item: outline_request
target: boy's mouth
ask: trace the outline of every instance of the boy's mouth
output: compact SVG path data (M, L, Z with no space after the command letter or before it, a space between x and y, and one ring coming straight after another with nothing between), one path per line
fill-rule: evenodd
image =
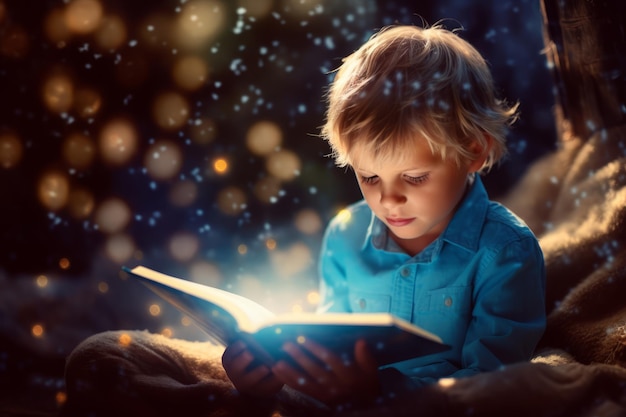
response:
M396 227L400 227L405 226L413 222L414 218L391 218L387 217L386 220L388 225Z

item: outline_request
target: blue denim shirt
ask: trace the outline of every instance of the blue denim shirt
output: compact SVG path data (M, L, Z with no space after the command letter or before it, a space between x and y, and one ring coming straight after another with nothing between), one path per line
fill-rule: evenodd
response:
M451 350L391 365L400 372L382 373L397 376L386 388L400 384L405 387L423 385L444 377L460 377L496 369L505 364L529 360L545 327L545 274L543 256L535 236L521 220L505 207L489 200L480 178L476 177L445 231L423 251L412 257L402 251L388 235L386 227L372 212L364 201L357 202L330 222L325 234L320 255L321 295L320 312L389 312L440 336L443 342L452 346Z

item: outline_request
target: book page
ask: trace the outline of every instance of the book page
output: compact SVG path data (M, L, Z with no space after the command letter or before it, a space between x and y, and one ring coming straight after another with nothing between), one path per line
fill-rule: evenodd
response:
M178 278L164 274L139 265L131 270L126 268L124 270L139 279L157 294L187 314L197 322L202 329L227 342L232 339L237 331L253 333L259 324L274 316L272 312L261 305L249 299L227 291Z

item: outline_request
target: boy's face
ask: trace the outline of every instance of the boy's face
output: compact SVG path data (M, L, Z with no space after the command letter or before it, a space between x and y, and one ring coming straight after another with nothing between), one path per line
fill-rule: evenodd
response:
M469 173L477 171L482 165L482 159L459 166L453 160L444 160L439 156L433 154L425 140L417 140L413 148L400 150L398 158L390 158L382 162L362 151L357 144L352 153L354 163L353 167L362 193L367 203L377 217L388 227L393 238L404 250L413 255L421 251L442 233L453 216L455 211L465 192Z

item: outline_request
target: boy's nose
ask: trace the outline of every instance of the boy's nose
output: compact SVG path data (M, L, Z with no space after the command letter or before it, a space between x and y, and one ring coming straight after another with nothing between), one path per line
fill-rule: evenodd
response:
M407 200L404 194L392 189L393 190L389 190L381 192L380 201L381 205L386 208L391 208L405 203Z

